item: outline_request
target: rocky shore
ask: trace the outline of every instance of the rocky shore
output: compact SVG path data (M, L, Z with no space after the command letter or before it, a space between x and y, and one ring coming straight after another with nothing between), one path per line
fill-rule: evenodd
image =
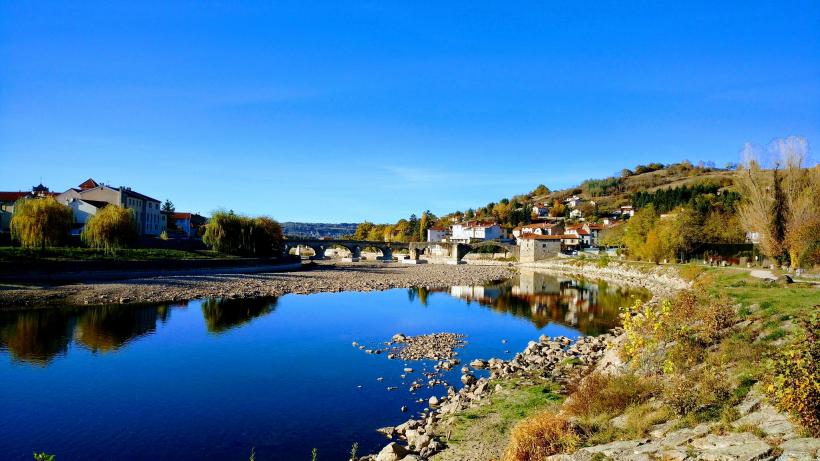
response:
M453 265L408 265L376 263L335 264L331 262L324 262L298 271L288 272L241 274L232 273L224 274L217 273L197 275L145 277L113 282L88 283L46 287L0 287L0 308L53 306L58 305L89 305L143 303L169 303L201 298L233 298L279 296L289 293L304 294L322 292L357 291L371 291L395 288L426 287L435 288L448 287L455 284L478 285L509 278L515 274L515 269L509 266Z
M378 429L391 440L379 453L361 457L358 461L378 461L417 460L427 459L446 448L446 428L448 416L480 405L494 394L502 391L499 381L516 378L541 379L563 383L580 376L591 367L595 366L604 355L608 344L622 333L618 328L609 333L595 337L582 337L575 341L563 336L554 338L542 335L537 341L531 341L525 349L510 360L495 358L474 360L467 366L462 367L460 380L463 386L457 390L452 386L448 386L446 395L430 397L427 407L418 418L413 418L397 426ZM449 369L453 361L443 360L436 365L435 369ZM489 370L491 376L478 378L475 373L479 370Z

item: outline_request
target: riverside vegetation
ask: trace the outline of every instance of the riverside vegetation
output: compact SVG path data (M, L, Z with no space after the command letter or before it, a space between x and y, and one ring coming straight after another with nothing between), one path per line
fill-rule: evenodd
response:
M789 284L750 277L747 271L685 265L665 267L687 281L690 287L623 308L623 334L606 338L607 352L596 355L594 346L584 349L584 340L572 345L543 338L510 362L494 360L474 365L504 370L511 363L517 364L507 373L493 373L490 378L471 379L472 372L463 368L465 387L441 399L438 407L390 432L407 441L407 447L393 442L378 454L361 459L492 459L511 461L618 459L815 459L820 449L820 376L817 365L820 354L817 287L810 284ZM622 265L639 274L656 269L639 264Z

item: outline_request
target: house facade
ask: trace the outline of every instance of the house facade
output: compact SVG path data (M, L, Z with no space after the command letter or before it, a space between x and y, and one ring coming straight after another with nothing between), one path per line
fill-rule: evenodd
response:
M447 237L447 228L438 226L434 226L428 229L427 228L427 233L426 238L428 242L440 242L444 241Z
M521 262L533 262L550 258L557 256L561 250L562 244L562 237L558 235L548 235L526 234L519 239L519 258Z
M502 238L502 231L500 226L495 223L474 221L472 222L452 224L451 229L451 235L449 238L450 241L456 243L468 243L476 241L489 240L497 240Z
M177 230L183 234L188 238L193 238L197 236L199 228L207 222L206 218L195 213L185 212L174 212L171 216Z
M11 219L14 211L14 206L17 201L24 198L41 198L55 195L50 192L48 187L43 186L43 183L36 186L32 187L31 191L4 191L0 192L0 232L9 232Z
M532 209L532 213L531 214L537 218L545 218L549 216L549 210L548 206L542 203L543 204L535 204Z
M161 205L160 201L134 191L127 187L113 187L98 183L92 179L88 179L77 188L72 188L57 196L59 202L69 205L74 201L79 200L87 205L94 202L117 205L133 210L138 232L141 235L158 235L167 228L165 217L160 211ZM76 209L82 208L82 213L89 213L92 208L78 203ZM102 207L93 207L98 210Z

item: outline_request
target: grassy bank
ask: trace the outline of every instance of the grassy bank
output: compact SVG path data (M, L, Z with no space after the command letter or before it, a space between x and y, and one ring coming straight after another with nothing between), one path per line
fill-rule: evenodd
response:
M681 291L657 304L637 304L625 309L624 326L627 334L618 354L625 363L617 375L594 373L570 388L566 401L532 402L533 407L510 412L495 402L463 414L456 427L455 448L471 446L470 435L477 435L470 414L480 415L477 421L503 421L503 431L496 431L497 459L537 461L553 454L619 441L645 438L652 432L693 428L717 435L749 433L769 444L774 454L785 437L819 436L818 405L820 398L820 382L818 376L818 312L820 301L820 287L806 283L787 284L754 278L745 270L686 265L668 267L676 269L682 278L692 281L692 289ZM794 428L794 435L781 434L766 426L766 422L750 422L738 409L751 399L768 402L782 414L787 415ZM519 394L530 392L518 382ZM510 430L519 413L522 419Z
M147 248L123 249L113 252L97 249L78 247L59 247L47 248L43 251L36 249L6 246L0 248L0 262L10 262L44 260L79 260L83 261L90 260L151 260L174 259L189 259L230 258L230 256L223 255L211 250L188 250Z

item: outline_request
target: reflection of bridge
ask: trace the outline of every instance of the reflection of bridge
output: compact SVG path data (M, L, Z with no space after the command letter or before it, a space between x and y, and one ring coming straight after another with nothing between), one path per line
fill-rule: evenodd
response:
M382 260L392 260L393 252L400 249L408 249L408 244L404 243L372 241L364 241L340 239L329 240L317 239L288 239L284 241L284 250L285 254L289 253L291 249L301 246L311 248L315 253L314 259L323 259L325 251L334 247L342 247L350 251L352 259L361 257L361 253L364 249L371 248L379 250L382 254Z
M410 260L418 260L422 254L426 253L434 259L443 259L449 263L457 263L461 262L462 258L469 253L484 248L500 248L517 258L518 256L518 248L516 245L497 241L488 240L472 243L432 242L413 242L409 244Z

